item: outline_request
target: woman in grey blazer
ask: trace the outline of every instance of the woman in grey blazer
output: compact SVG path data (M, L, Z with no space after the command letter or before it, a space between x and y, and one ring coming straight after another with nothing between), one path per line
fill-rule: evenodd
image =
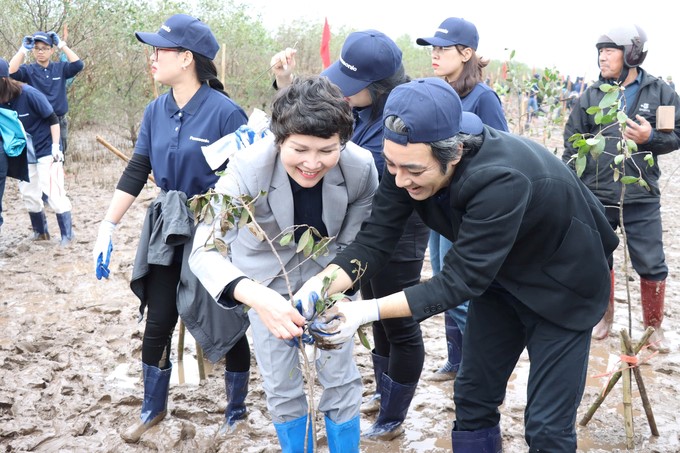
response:
M198 226L189 262L192 270L215 300L226 309L242 309L243 304L248 306L257 361L262 377L268 405L283 452L302 451L308 427L308 405L303 385L299 349L280 338L302 333L300 326L313 315L313 305L297 311L290 302L291 291L297 291L305 281L325 268L336 255L353 240L362 223L370 214L372 198L378 184L378 176L370 152L348 141L352 135L354 119L350 108L338 88L323 77L302 78L279 92L273 103L270 128L274 138L264 139L236 153L231 159L227 172L217 184L216 191L236 197L243 195L258 197L254 207L255 219L270 239L298 224L312 226L324 236L334 238L328 246L329 254L313 259L307 259L295 250L304 228L295 229L295 240L285 246L274 241L275 255L269 243L247 228L233 228L222 236L218 222ZM324 413L330 452L359 452L359 410L362 393L361 378L353 359L353 344L349 341L337 350L324 351L316 358L317 378L322 387L318 410ZM213 235L229 244L229 254L226 258L214 248L206 247ZM290 289L284 279L282 264L288 277Z

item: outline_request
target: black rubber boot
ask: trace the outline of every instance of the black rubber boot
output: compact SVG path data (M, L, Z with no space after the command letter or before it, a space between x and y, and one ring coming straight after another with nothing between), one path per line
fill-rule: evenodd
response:
M49 240L50 236L48 230L48 226L44 210L38 212L29 212L31 222L33 231L33 240Z
M402 425L408 411L409 406L414 396L417 385L417 382L412 384L401 384L394 381L386 374L383 374L381 381L381 403L378 417L375 422L368 431L361 436L366 439L386 441L393 439L404 432Z
M225 421L220 430L221 433L226 433L232 431L236 422L245 418L247 411L245 401L248 391L248 387L250 371L240 372L233 372L225 370L224 376L225 380L225 385L228 402L225 412Z
M372 351L372 358L374 369L375 381L376 389L373 395L365 402L360 406L360 412L366 414L371 414L379 411L380 407L381 393L381 382L383 373L387 372L389 364L389 357L381 356Z
M60 246L67 246L72 240L74 236L72 230L72 220L71 211L68 211L61 214L56 214L58 223L60 229L61 237Z

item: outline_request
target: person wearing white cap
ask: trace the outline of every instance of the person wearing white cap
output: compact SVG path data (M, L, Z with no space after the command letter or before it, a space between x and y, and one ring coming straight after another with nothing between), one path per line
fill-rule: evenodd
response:
M64 157L59 144L60 130L59 121L45 95L32 86L15 80L10 77L8 64L4 59L0 59L0 107L15 110L26 132L30 137L27 146L28 180L19 182L19 189L30 217L34 240L49 240L50 238L44 207L43 195L51 208L55 211L61 235L60 246L67 246L73 238L71 204L65 190L63 174L63 161Z
M610 287L608 258L620 242L604 216L604 208L577 176L548 150L534 141L485 126L473 113L464 112L456 91L440 78L426 78L398 86L391 93L383 110L386 170L375 196L372 211L353 243L339 253L316 279L335 274L329 293L356 289L388 260L401 235L405 221L415 210L429 226L453 242L441 272L429 280L378 299L351 302L339 301L311 324L310 331L320 347L351 341L358 326L378 320L409 316L420 322L470 299L461 370L454 383L455 421L450 436L455 453L497 453L503 451L499 408L503 404L507 383L524 348L528 349L531 365L528 381L524 434L530 451L576 452L576 412L585 387L591 331L606 308ZM359 282L353 282L357 266L367 270Z
M140 300L140 320L146 310L146 323L142 344L142 367L144 394L139 420L121 434L125 442L137 442L147 430L161 421L166 415L169 386L172 364L170 360L172 335L179 316L178 307L182 307L186 288L195 289L194 303L205 300L208 308L215 304L198 284L187 263L195 224L186 207L186 200L213 188L219 177L205 159L202 148L237 130L248 121L246 114L225 92L213 61L219 49L218 42L208 26L196 18L183 14L176 14L167 19L156 33L136 32L137 40L153 47L151 70L156 81L169 86L170 90L153 101L146 107L133 154L119 181L99 230L93 250L93 261L96 278L108 278L114 230L143 188L151 171L161 192L149 208L140 237L130 285L132 290ZM247 324L236 319L236 329L223 328L224 337L217 338L214 355L225 355L225 385L229 402L225 411L225 430L246 415L245 399L248 387L250 352L245 332ZM187 328L204 347L205 333L199 337L186 321ZM218 170L225 169L225 161Z
M403 67L401 51L394 41L382 32L370 29L350 33L343 44L340 58L320 74L339 87L354 110L356 119L352 141L372 152L379 175L384 174L382 113L385 100L394 88L410 80ZM404 433L403 423L414 395L424 362L424 346L420 325L410 318L380 320L372 324L374 343L372 355L376 388L374 394L362 405L361 412L367 414L378 412L375 422L361 435L364 439L389 440ZM391 259L370 281L366 281L361 290L362 298L369 299L383 296L420 282L429 230L415 212L406 222L404 233ZM294 52L288 49L271 59L278 86L289 83L291 69L294 65ZM322 283L316 279L300 289L298 295L303 300L308 300L310 294L319 292Z
M415 43L422 46L432 46L431 57L434 75L442 78L450 84L459 95L464 110L476 114L484 123L498 130L509 131L500 98L484 81L483 70L488 64L489 60L479 57L476 52L479 44L479 34L474 24L462 18L450 17L441 23L432 37L418 38ZM429 379L435 381L454 380L460 366L463 346L462 335L465 329L468 303L466 302L445 312L445 329L447 345L447 361ZM428 246L433 274L440 273L444 258L452 243L438 233L431 231Z

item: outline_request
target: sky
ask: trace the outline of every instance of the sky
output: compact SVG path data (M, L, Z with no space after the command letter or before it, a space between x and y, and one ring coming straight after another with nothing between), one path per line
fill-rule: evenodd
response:
M665 78L670 74L676 82L680 82L680 17L675 12L677 3L670 0L615 0L610 2L574 0L564 2L517 0L488 0L461 2L438 0L397 1L365 0L316 1L312 0L241 0L249 6L254 16L259 14L265 26L274 28L289 21L300 19L319 22L320 30L326 17L332 32L344 25L358 30L374 28L395 39L408 33L413 39L432 36L441 22L448 17L461 17L475 24L481 37L477 54L491 59L508 60L511 50L515 51L514 60L538 68L557 68L562 75L583 76L588 80L596 79L598 75L596 42L598 37L613 27L631 23L639 25L648 35L648 54L642 67L653 75Z

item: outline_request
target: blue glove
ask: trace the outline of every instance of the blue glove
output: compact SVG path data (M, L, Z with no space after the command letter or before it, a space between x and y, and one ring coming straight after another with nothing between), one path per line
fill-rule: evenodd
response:
M304 333L303 333L301 337L303 343L309 345L314 344L314 339L310 334ZM289 339L283 341L290 347L300 347L299 341L299 337L294 337L296 338Z
M299 312L308 321L312 320L316 312L316 303L321 298L321 294L323 287L323 283L321 279L315 276L309 279L293 296L293 305Z
M94 249L93 250L93 256L95 267L95 274L98 280L109 277L110 273L110 268L109 268L112 250L113 250L112 241L112 235L116 226L114 223L104 220L100 225L98 234Z
M102 277L108 279L110 274L110 270L109 268L111 253L113 249L112 243L113 242L109 241L109 245L107 251L105 259L102 254L98 255L96 266L96 276L99 281Z
M52 32L47 32L48 37L51 39L53 47L54 46L60 47L59 46L59 45L61 41L59 37L56 32L50 31Z
M33 37L31 36L25 36L22 41L22 46L25 52L28 52L34 48L34 46L35 42Z

